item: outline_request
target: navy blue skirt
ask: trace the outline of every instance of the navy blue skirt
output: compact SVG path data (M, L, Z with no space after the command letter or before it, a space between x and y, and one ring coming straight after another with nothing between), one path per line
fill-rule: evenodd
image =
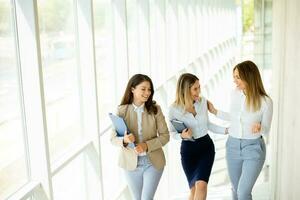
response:
M182 140L181 147L181 162L190 187L191 188L194 186L196 181L200 180L204 181L208 183L212 168L214 160L215 154L215 149L213 141L211 139L208 134L204 136L195 140L196 141L186 141Z

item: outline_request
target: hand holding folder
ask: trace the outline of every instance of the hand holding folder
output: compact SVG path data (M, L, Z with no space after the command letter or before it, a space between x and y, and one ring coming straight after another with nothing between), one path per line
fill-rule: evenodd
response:
M109 113L109 116L116 131L117 135L117 137L123 137L129 133L130 133L130 131L127 126L123 118L118 116L111 113ZM132 143L128 143L128 147L133 148L135 147L135 145L133 141Z
M172 120L171 121L172 124L176 130L178 134L182 134L182 133L185 129L189 129L188 128L184 123L184 122L174 119ZM193 137L189 138L182 138L183 140L190 141L194 141Z
M176 129L177 133L181 134L185 128L186 129L187 129L186 125L181 121L174 119L172 120L171 121L171 122L174 128Z
M135 136L131 133L127 134L127 133L126 131L123 138L123 142L129 144L134 144L134 146L136 146L135 143Z
M109 113L109 116L116 131L118 137L124 137L125 132L130 133L130 132L123 118L118 116L111 113Z

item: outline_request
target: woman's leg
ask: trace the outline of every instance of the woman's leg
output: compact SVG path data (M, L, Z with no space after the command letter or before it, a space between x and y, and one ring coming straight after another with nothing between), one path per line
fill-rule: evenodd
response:
M232 198L234 200L238 200L237 192L240 178L242 172L243 160L241 152L242 152L241 145L241 140L239 139L234 138L230 136L229 137L226 143L226 154L227 168L229 176L231 182Z
M242 168L242 172L240 178L237 191L238 199L245 200L252 200L252 197L251 193L254 185L262 169L265 159L266 152L265 148L265 144L262 138L261 138L251 141L243 141L241 147L242 145L242 154L244 159Z
M205 181L199 180L200 181L196 181L195 186L195 192L194 199L192 200L205 200L207 195L207 183Z
M193 153L195 146L193 142L187 141L182 141L181 146L181 163L190 188L190 191L189 200L194 200L195 188L195 184L193 184L193 181L192 181L194 177L193 176L196 169L197 171L197 161L194 157Z
M190 189L190 193L189 200L194 200L195 190L195 186L194 186Z
M157 188L161 177L163 173L163 169L161 170L157 170L148 160L148 165L145 166L143 176L143 183L142 195L141 199L144 200L151 200L153 199Z
M252 200L252 196L251 193L254 185L258 177L263 166L264 161L262 160L246 160L243 162L242 173L239 182L237 191L237 195L239 200Z
M237 192L240 178L242 171L242 169L243 161L238 159L231 159L227 157L227 166L229 177L231 182L232 198L234 200L238 200Z
M133 199L136 200L141 200L142 189L143 185L143 172L142 168L139 167L134 170L135 171L130 171L124 170L125 178L132 196Z

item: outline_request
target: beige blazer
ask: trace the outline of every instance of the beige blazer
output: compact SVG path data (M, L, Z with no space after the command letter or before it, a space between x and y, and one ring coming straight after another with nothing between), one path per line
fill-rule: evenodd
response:
M169 133L165 119L160 107L157 104L158 111L156 115L147 113L146 108L142 114L142 129L143 139L146 143L148 147L147 154L151 163L156 169L160 170L164 167L166 163L164 153L162 148L169 140ZM137 166L137 153L131 148L123 146L123 138L117 137L116 135L116 131L113 129L111 136L111 140L112 144L120 147L119 160L119 166L127 170L134 170ZM137 114L134 110L134 106L131 104L123 105L118 107L117 115L123 117L129 129L136 139L136 143L139 143L138 130Z

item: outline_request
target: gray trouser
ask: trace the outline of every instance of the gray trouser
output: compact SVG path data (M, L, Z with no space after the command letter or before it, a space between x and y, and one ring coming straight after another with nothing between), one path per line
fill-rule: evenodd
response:
M255 139L239 139L229 136L226 145L226 157L228 168L229 176L231 181L232 187L232 195L234 200L252 200L252 194L251 196L252 189L262 169L265 159L266 153L266 149L264 141L262 137Z
M158 170L154 168L154 167L149 160L148 156L139 156L138 159L138 164L137 168L133 171L126 171L125 169L125 177L134 200L152 200L153 198L163 172L163 170L158 171Z

